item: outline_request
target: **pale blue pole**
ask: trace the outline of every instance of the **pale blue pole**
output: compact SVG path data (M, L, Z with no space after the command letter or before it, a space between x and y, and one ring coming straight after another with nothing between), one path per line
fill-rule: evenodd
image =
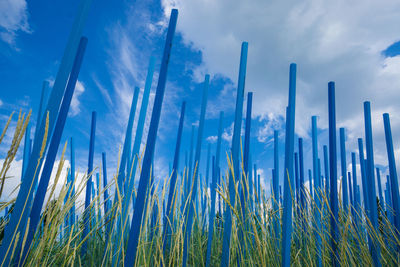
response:
M317 253L316 264L318 266L322 266L321 251L321 238L319 233L321 233L321 214L319 211L321 208L321 198L320 194L321 190L320 177L318 163L318 152L317 129L317 117L312 115L312 148L313 164L314 184L315 188L314 195L314 200L316 204L317 209L314 209L314 214L316 226L316 232L314 232L316 240L316 249Z
M292 206L291 191L294 185L293 172L293 163L294 143L295 121L295 110L296 88L296 64L291 63L290 66L289 91L289 101L286 114L287 114L286 120L285 151L285 160L284 169L285 173L284 178L284 194L283 211L282 252L282 267L289 267L290 263L291 253L290 249L292 228Z
M244 97L245 83L247 61L248 43L246 42L242 42L240 62L238 83L235 113L234 129L233 132L231 153L234 172L235 177L232 176L231 171L229 174L229 186L228 190L229 194L229 200L232 206L235 206L235 179L239 174L239 165L241 125L242 121L243 97ZM230 249L230 245L232 225L232 214L228 205L227 209L224 215L224 228L223 237L222 252L220 266L223 267L229 266Z
M203 92L202 99L200 116L199 120L199 124L196 147L194 164L193 183L191 197L188 204L188 214L185 237L184 241L183 252L182 266L185 267L187 263L188 251L192 229L193 220L194 212L194 203L196 199L197 195L198 177L200 162L201 148L203 136L205 116L207 105L208 91L210 75L206 74L205 77Z
M125 266L133 266L135 263L137 249L139 238L141 224L144 208L146 196L146 192L149 182L151 166L154 154L155 145L159 123L167 76L168 66L170 58L173 38L175 31L178 14L178 10L172 8L164 50L159 76L150 124L143 161L139 183L137 197L135 202L135 206L132 218L131 229L130 228L127 250L130 252L125 255L125 260L124 262Z
M369 202L368 189L368 185L366 177L365 163L363 145L363 141L360 137L358 140L359 154L360 167L361 171L362 183L363 196L364 204L364 209L367 213L369 210Z

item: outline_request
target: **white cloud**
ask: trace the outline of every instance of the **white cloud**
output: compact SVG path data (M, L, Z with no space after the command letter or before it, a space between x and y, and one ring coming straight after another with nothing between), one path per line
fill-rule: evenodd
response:
M269 114L284 116L287 102L289 62L298 62L296 113L296 132L302 136L306 136L309 129L311 115L320 115L319 127L324 128L328 127L327 106L327 83L331 80L336 81L336 105L338 126L348 127L348 137L364 137L363 101L370 100L374 119L373 124L376 152L381 155L385 153L382 116L382 112L390 112L394 139L398 139L400 131L400 117L396 115L400 112L398 86L400 82L400 57L384 58L380 52L400 38L396 27L400 22L400 2L393 0L388 0L384 3L373 1L354 1L350 3L344 0L327 2L318 0L294 1L221 1L163 0L164 13L167 18L172 7L180 9L177 30L182 34L184 42L191 47L202 52L202 65L196 68L194 72L220 74L229 77L232 81L237 82L241 41L249 41L249 47L246 84L246 89L254 92L253 105L253 117ZM352 139L348 142L350 148L356 148L356 140Z
M0 106L4 105L3 104L2 100L0 98Z
M85 89L84 85L81 81L77 81L75 88L75 89L71 102L70 116L75 116L79 114L80 112L80 102L78 98L84 93Z
M2 0L0 3L0 38L5 42L11 45L14 45L16 36L19 31L27 33L31 32L28 21L28 9L27 4L25 0Z

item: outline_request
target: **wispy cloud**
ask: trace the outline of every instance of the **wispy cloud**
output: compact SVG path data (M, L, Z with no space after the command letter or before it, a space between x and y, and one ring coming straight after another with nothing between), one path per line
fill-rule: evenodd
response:
M28 11L27 2L24 0L2 0L0 3L0 37L2 40L10 45L15 47L15 39L18 33L19 32L32 33L28 21Z

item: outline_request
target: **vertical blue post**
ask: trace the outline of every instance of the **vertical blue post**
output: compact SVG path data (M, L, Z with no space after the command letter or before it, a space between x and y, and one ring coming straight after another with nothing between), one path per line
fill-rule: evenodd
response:
M89 220L92 214L91 215L91 210L89 210L89 206L91 202L91 189L93 185L92 179L93 165L94 150L95 140L96 120L96 116L97 114L94 110L92 113L91 128L89 148L88 167L88 172L87 172L89 176L87 182L86 188L85 207L83 218L84 220L84 225L83 234L81 239L84 240L90 231ZM86 254L87 248L87 241L86 241L82 244L82 248L81 253L83 257Z
M192 125L191 133L190 146L189 161L187 182L186 186L185 201L186 202L190 189L192 182L192 171L193 165L192 167L193 161L194 142L195 126L196 125Z
M352 187L351 184L352 186L351 179L351 172L346 173L348 174L348 179L349 191L350 201L351 207L354 207L354 200Z
M41 169L43 160L40 156L43 138L45 134L45 129L46 121L42 120L40 126L36 128L35 136L31 156L25 174L26 178L21 179L22 181L18 195L15 202L14 211L11 216L10 220L4 230L4 236L0 250L0 258L1 264L8 266L10 262L11 247L18 232L24 232L23 229L26 225L31 206L25 204L32 202L33 194L32 185L36 185L39 173L35 169ZM61 62L47 106L46 111L50 113L48 127L49 131L48 136L51 136L51 132L54 127L62 99L66 90L66 86L71 72L82 33L86 20L91 2L91 0L82 0L78 8L77 16L75 18ZM44 148L47 148L50 138L48 138Z
M352 211L353 219L355 223L355 225L358 229L358 213L360 216L360 203L358 202L357 191L357 179L356 160L356 155L353 151L351 154L352 162L352 169L353 187L353 193L354 203Z
M367 183L365 162L363 148L363 142L361 138L358 139L359 155L360 167L361 171L362 183L363 192L364 204L364 208L367 213L369 210L369 204L368 187L368 183Z
M303 139L299 137L298 141L299 159L299 166L300 186L300 206L301 214L300 212L301 223L303 231L301 232L306 233L306 219L304 218L304 214L306 214L306 201L305 188L304 171L304 167L303 146ZM303 240L305 241L306 240L303 236Z
M374 228L377 233L379 232L378 217L377 213L376 190L375 186L374 165L373 149L372 130L371 117L370 102L366 101L364 105L365 133L366 143L367 164L366 169L368 183L372 186L368 187L369 202L370 206L370 219L372 224ZM371 252L375 267L381 266L380 261L380 247L379 243L375 242L373 243Z
M348 195L347 176L346 156L345 143L345 130L344 128L340 128L340 142L341 162L342 181L342 185L343 207L346 214L348 211Z
M315 194L314 193L314 188L312 180L312 173L311 169L308 169L309 184L310 188L310 195L313 200Z
M102 154L102 159L103 179L103 185L104 191L103 195L104 199L104 212L105 220L108 221L109 214L108 213L111 207L110 206L110 202L111 200L109 198L107 184L108 184L107 177L106 155L106 154L104 151ZM105 240L108 240L111 227L111 223L109 222L106 227L105 238Z
M320 176L318 162L318 152L317 129L317 117L312 115L312 148L313 164L314 184L315 188L314 195L314 200L316 204L317 209L314 209L314 214L316 226L316 231L315 235L316 241L316 249L317 253L316 266L322 266L321 251L321 238L319 233L321 233L321 213L319 212L321 209L321 198L320 194L321 192Z
M380 174L380 169L378 168L376 168L377 181L378 185L379 199L380 204L381 208L382 213L383 211L383 207L384 201L382 192L382 188Z
M28 234L24 248L24 261L28 249L30 246L32 241L39 221L42 208L51 174L54 164L60 142L67 117L68 112L74 91L87 43L87 37L82 37L77 53L68 83L55 126L53 135L51 139L46 159L42 172L40 181L35 195L30 214L30 222Z
M223 126L223 116L224 114L221 110L219 120L218 135L215 162L213 156L212 182L210 190L211 194L211 209L209 217L209 227L207 245L206 263L206 267L210 266L211 252L212 243L213 229L215 216L216 194L216 189L219 176L219 165L221 145Z
M328 159L328 149L326 145L323 146L324 159L324 163L325 179L325 190L328 197L329 191L329 166Z
M38 133L38 126L39 128L41 124L44 116L45 114L45 109L47 105L48 101L49 93L49 83L48 81L44 81L42 87L41 97L40 102L37 119L36 124L35 136L36 138L36 133Z
M273 219L275 238L277 240L279 240L280 233L279 204L279 132L278 130L274 130L274 166L273 187L273 210L275 215L276 213L276 218Z
M75 194L75 149L74 140L71 136L70 141L70 157L71 163L70 161L71 183L72 187L71 192L71 194L74 198ZM75 201L73 201L72 206L70 212L70 223L71 229L75 222Z
M242 202L242 212L244 216L244 221L246 221L247 215L246 217L245 206L248 205L248 190L247 186L249 183L248 184L249 170L249 165L250 143L250 139L251 123L252 103L253 93L248 91L247 100L246 122L245 129L245 139L243 160L244 168L245 175L242 175L242 180L243 178L242 185L243 185L242 192L244 192L244 197ZM247 181L245 181L245 178L247 178Z
M389 185L391 189L390 191L392 208L394 209L394 213L393 220L398 233L400 232L400 205L399 186L397 173L393 146L392 135L389 114L385 113L383 116L385 132L385 136L387 152L389 165L390 181ZM396 250L399 251L399 246Z
M204 84L199 122L199 126L198 131L196 148L194 164L193 183L193 187L191 197L188 204L188 209L189 209L184 242L183 253L182 266L185 267L187 263L188 251L192 229L193 220L194 212L194 203L197 195L198 177L200 161L201 150L201 146L203 137L205 116L207 104L208 93L209 81L210 76L206 73Z
M166 215L164 213L164 220L163 224L164 228L163 239L163 249L165 254L169 247L170 241L169 233L170 235L170 228L172 224L173 220L173 215L171 212L171 208L174 201L174 194L176 190L177 171L179 166L179 158L181 142L182 132L185 113L186 103L184 100L181 107L181 112L178 129L176 145L175 148L174 159L169 190Z
M330 165L329 163L330 171L330 197L331 219L331 236L332 258L332 262L333 266L340 266L340 261L338 247L339 236L338 221L338 201L337 178L337 159L336 136L336 125L335 102L335 86L334 82L328 82L328 102L329 124L329 155Z
M282 267L290 267L291 250L290 252L292 225L292 205L291 192L294 184L293 173L293 164L294 142L295 120L295 108L296 86L296 64L291 63L290 66L289 89L289 101L286 113L286 124L285 147L284 182L283 216L282 247Z
M229 194L229 200L232 206L235 206L235 183L234 178L237 178L239 174L239 167L240 143L241 125L242 119L243 99L245 87L245 82L247 61L248 43L243 41L241 49L240 65L239 72L238 85L236 102L234 128L232 140L232 147L231 151L234 175L236 177L233 177L231 171L229 174L229 186L228 190ZM222 252L220 266L222 267L229 266L230 249L230 245L232 225L232 213L230 210L229 206L227 206L227 210L224 215L224 228L223 237Z
M25 133L24 147L23 154L23 158L21 176L21 181L23 177L24 176L29 159L30 155L30 141L31 125L32 124L28 123Z
M131 252L125 255L125 260L124 264L127 266L133 266L135 262L141 224L145 202L146 194L146 190L148 186L150 177L151 163L153 159L156 140L160 117L166 82L167 76L168 66L170 58L173 37L175 32L178 13L178 10L172 9L163 56L160 69L158 82L149 129L141 173L139 183L137 198L135 202L135 206L132 218L131 228L129 234L127 251Z

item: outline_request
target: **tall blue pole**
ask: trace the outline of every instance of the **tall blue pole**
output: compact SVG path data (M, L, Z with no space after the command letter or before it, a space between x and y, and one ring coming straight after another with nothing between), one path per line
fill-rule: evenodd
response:
M234 179L235 177L239 177L239 165L241 125L242 121L243 97L244 97L245 83L247 61L248 43L243 41L241 48L241 52L238 83L236 102L234 128L233 132L231 153L234 172L234 176L233 178L232 172L229 172L229 185L228 183L229 200L231 205L235 207L235 183ZM229 266L230 249L230 245L232 225L232 213L228 205L227 209L224 215L224 228L223 237L222 252L220 266L222 267Z
M314 200L316 204L317 209L314 209L314 214L316 226L316 231L315 235L316 241L316 249L317 253L316 264L318 266L322 266L321 251L321 238L319 233L321 233L321 213L319 212L321 209L321 199L320 193L322 192L321 187L320 180L320 176L318 162L318 152L317 129L317 116L312 116L312 145L313 167L313 173L315 190L314 193Z
M106 155L106 154L104 151L102 154L102 160L103 178L103 182L104 194L103 192L104 200L104 216L108 222L110 206L111 199L110 201L108 192L107 183L108 185L107 176ZM106 239L104 240L108 240L111 227L111 223L109 222L106 227L105 237Z
M176 191L177 172L179 165L179 158L182 134L184 118L185 114L186 102L184 101L181 107L181 112L178 129L177 138L175 149L174 159L169 189L167 208L166 214L164 214L164 220L163 225L164 227L163 240L164 255L169 247L170 241L169 233L170 235L170 229L172 225L173 219L173 213L171 212L171 208L174 201L174 195Z
M70 141L70 158L71 162L70 163L71 183L72 187L71 194L74 198L75 194L75 147L74 140L71 136ZM75 223L75 201L73 200L72 206L70 212L70 226L72 227Z
M336 125L335 102L335 86L334 82L328 82L328 102L329 124L329 155L330 165L329 163L330 171L330 197L331 219L331 236L332 258L332 262L333 266L340 266L340 261L338 248L338 244L340 236L338 226L338 201L337 178L337 159L336 136Z
M289 101L286 114L286 124L285 147L284 182L283 216L282 245L282 267L290 267L291 250L290 250L292 227L292 205L291 192L294 184L293 173L293 164L294 142L295 120L295 108L296 86L296 64L290 64L289 85Z
M21 179L23 178L26 171L27 165L29 161L30 153L30 139L31 129L31 125L29 122L25 131L25 138L24 143L23 158L21 174Z
M307 214L306 209L306 197L305 192L304 167L303 146L303 139L299 137L298 141L299 161L299 166L300 186L300 214L302 229L303 229L302 233L306 233L306 220L304 217L305 214ZM305 238L302 239L305 240Z
M340 143L341 163L342 181L342 185L343 207L346 213L348 212L348 195L347 176L346 156L345 143L345 131L344 127L339 129L340 133Z
M328 159L329 161L328 154L328 148L325 144L323 147L324 160L324 164L325 180L325 191L328 198L329 192L329 173L329 166Z
M131 252L126 254L124 264L127 266L133 266L135 262L141 224L145 202L146 192L149 182L151 165L153 158L161 111L167 76L168 67L171 51L173 38L175 31L178 14L178 10L172 8L166 40L159 76L158 82L149 129L141 173L139 182L137 198L135 202L135 206L132 218L131 228L129 234L127 251Z
M193 184L192 190L191 197L188 204L188 214L185 237L184 241L183 252L182 266L185 267L187 263L188 251L189 247L193 221L194 211L194 204L196 199L197 193L198 179L199 167L200 163L201 147L203 137L205 116L207 104L208 93L209 81L210 76L206 73L204 84L199 122L197 140L194 163Z
M275 218L273 220L275 236L275 240L279 240L280 233L279 204L279 132L278 130L274 130L274 166L273 187L273 208L274 214L276 214Z
M394 209L394 223L398 233L400 233L400 205L399 186L395 160L391 128L389 114L385 113L383 116L385 132L386 145L389 165L390 181L389 185L390 185L391 190L390 194L392 198L391 201L392 208ZM399 251L399 246L396 250Z
M363 141L360 137L358 140L359 154L360 167L361 171L362 183L363 193L364 205L364 209L367 213L369 210L369 204L368 185L366 175L366 170L364 154L363 145Z
M83 234L81 240L85 239L89 233L90 229L89 220L91 216L92 216L91 211L89 208L91 201L91 189L93 185L92 179L93 165L94 150L95 140L96 120L97 114L94 110L92 113L91 128L89 148L88 167L88 178L86 186L85 208L83 217L84 221L84 225ZM82 257L86 254L87 248L87 241L85 241L82 245L81 252Z
M26 225L31 206L25 203L31 203L33 196L32 186L37 183L39 172L36 172L36 169L41 169L44 158L40 156L42 148L42 144L45 134L46 120L42 119L39 127L36 127L36 129L32 152L25 175L26 177L22 179L19 192L15 202L14 210L7 225L4 230L4 236L0 250L0 258L1 264L10 265L9 257L11 253L11 248L16 236L18 232L24 232L23 229ZM49 100L45 111L49 113L48 130L49 128L48 137L50 136L59 113L60 104L65 93L67 83L71 72L82 33L86 20L91 2L91 0L82 0L79 5L77 15L75 18L60 65ZM45 149L47 148L50 138L46 139Z
M26 253L32 242L38 224L40 219L40 215L44 201L50 178L61 139L67 116L77 80L87 43L87 38L82 36L80 43L74 63L61 106L59 115L56 122L53 135L51 139L48 152L41 176L41 178L34 199L30 215L30 221L28 235L25 243L23 260L25 260Z
M381 208L382 213L383 211L383 207L384 201L382 191L381 178L380 174L380 170L377 166L376 170L377 180L379 196L379 200Z
M44 81L42 87L41 97L40 102L37 119L36 124L35 136L36 138L36 133L38 133L38 126L39 128L41 124L45 113L45 109L47 105L50 91L49 88L49 83L48 81Z
M367 163L366 170L368 183L373 186L368 187L369 202L370 206L370 210L369 214L372 225L377 233L379 232L378 217L377 211L376 192L375 184L374 165L373 149L372 130L371 117L370 102L366 101L364 104L365 133L366 145ZM374 262L375 267L381 266L380 259L380 246L378 242L373 242L371 254Z

